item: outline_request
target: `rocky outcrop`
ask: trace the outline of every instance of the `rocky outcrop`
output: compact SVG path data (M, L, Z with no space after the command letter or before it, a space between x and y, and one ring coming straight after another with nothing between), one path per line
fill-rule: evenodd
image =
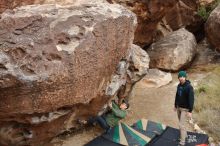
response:
M167 25L173 30L177 30L182 27L184 27L189 31L194 34L197 40L197 42L201 41L205 36L204 25L206 20L199 15L199 11L203 11L201 10L202 8L206 9L207 12L205 13L210 13L208 12L217 2L214 0L179 0L179 2L166 14L164 18Z
M178 71L178 70L183 68L190 64L196 53L196 46L197 44L194 36L183 28L168 35L157 42L152 44L148 50L147 51L150 57L150 68L158 68L163 70L174 71Z
M158 28L158 24L167 13L177 4L178 0L141 0L143 1L137 0L108 0L108 2L117 3L122 5L131 10L137 15L138 19L138 26L135 33L135 38L134 43L142 47L148 45L149 45L154 41L164 36L163 32L159 29L156 28ZM165 26L164 30L168 29L167 31L171 31L167 28Z
M148 74L143 77L135 86L139 88L158 88L162 86L166 85L172 81L172 78L171 73L168 73L161 71L157 69L149 69L149 70Z
M205 21L198 14L198 8L202 5L206 7L213 3L214 0L168 0L162 1L156 0L144 0L140 1L136 0L107 0L108 2L113 3L117 3L124 6L132 11L137 15L138 19L138 26L135 35L135 39L134 43L139 45L139 46L147 48L151 43L156 41L162 38L167 35L171 32L179 29L185 27L189 31L193 33L198 41L204 38L204 25Z
M30 144L37 145L62 132L74 127L76 117L85 116L96 114L111 95L106 95L106 89L118 63L121 59L126 58L128 50L132 45L136 23L136 19L135 15L121 6L99 3L101 4L85 5L78 6L72 5L65 6L53 5L35 5L23 7L3 13L0 20L0 140L1 144L16 145Z
M128 67L126 72L127 78L126 77L126 82L125 86L121 86L123 87L119 90L118 95L119 99L130 96L131 88L132 90L133 85L146 75L148 72L150 59L148 54L143 49L138 46L133 44L130 49L129 54L127 61L128 63Z
M203 39L205 40L199 42L197 46L197 49L198 51L194 61L193 60L192 67L195 68L199 68L197 69L204 67L202 66L206 66L208 64L215 64L220 63L220 53L212 49L211 48L210 44L207 41L207 39Z
M173 30L177 30L181 27L190 25L191 24L195 23L195 21L199 21L195 19L197 18L198 19L201 17L197 16L197 12L198 4L197 0L181 0L166 14L165 18L167 23Z
M129 60L130 64L128 72L129 78L130 78L132 83L134 83L140 80L144 75L148 73L149 64L150 60L149 56L146 51L143 50L143 49L136 45L132 45L131 50L130 48Z
M148 72L149 66L149 57L147 53L143 49L138 46L133 44L129 50L129 52L127 58L120 61L117 67L116 74L112 77L111 81L106 90L105 96L106 95L110 96L120 103L121 101L127 97L129 97L133 87L134 86L136 82L140 81ZM108 109L108 108L107 104L105 104L98 114L100 115Z
M205 26L206 36L209 42L214 48L220 52L220 32L219 34L220 30L220 5L217 5L219 6L212 11L207 21Z
M106 95L116 96L120 99L122 99L126 97L128 97L133 85L138 81L145 75L148 73L149 66L149 62L150 60L148 54L143 49L138 46L133 44L129 50L129 53L126 59L121 60L117 68L116 74L113 76L111 82L106 91Z

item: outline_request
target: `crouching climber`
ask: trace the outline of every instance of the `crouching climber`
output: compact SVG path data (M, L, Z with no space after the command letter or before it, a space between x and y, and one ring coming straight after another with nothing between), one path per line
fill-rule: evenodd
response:
M78 120L78 122L82 124L95 125L97 123L104 129L107 134L111 129L111 127L113 127L118 124L118 123L121 119L125 118L127 113L126 110L127 109L129 108L129 103L127 101L123 100L121 104L119 105L116 104L115 101L110 102L108 105L110 109L108 112L100 116L91 117L87 120Z

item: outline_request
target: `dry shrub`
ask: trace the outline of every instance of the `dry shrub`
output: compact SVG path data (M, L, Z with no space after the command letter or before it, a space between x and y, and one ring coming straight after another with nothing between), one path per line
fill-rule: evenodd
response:
M210 75L208 75L205 79L201 81L199 87L195 90L196 95L195 102L195 118L199 125L211 136L217 141L220 141L220 67L217 67L211 71Z

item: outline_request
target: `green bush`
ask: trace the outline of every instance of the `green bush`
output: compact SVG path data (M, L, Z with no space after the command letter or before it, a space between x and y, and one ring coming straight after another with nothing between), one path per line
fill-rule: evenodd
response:
M207 88L206 86L201 86L199 87L197 92L200 93L204 92L205 93L206 93L208 89Z
M220 5L220 0L215 0L211 5L205 6L200 6L198 9L197 14L203 18L203 20L207 20L210 14L218 5L219 3Z
M198 10L198 12L197 12L199 16L200 16L204 19L202 20L207 20L210 14L211 13L207 11L205 6L201 6Z
M218 66L217 65L215 69L209 70L210 74L203 79L203 80L198 83L200 84L198 87L195 91L195 106L194 110L195 114L195 118L198 123L201 127L203 129L212 137L217 141L220 141L220 115L219 117L220 109L220 89L219 91L220 85L220 67Z

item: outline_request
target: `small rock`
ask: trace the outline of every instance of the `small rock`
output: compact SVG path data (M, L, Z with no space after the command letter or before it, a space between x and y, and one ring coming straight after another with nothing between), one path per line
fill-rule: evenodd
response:
M143 77L145 78L143 78L138 82L136 86L139 86L141 88L158 88L167 84L171 82L172 80L172 78L171 73L167 73L159 70L157 69L150 69L148 74Z
M211 137L208 138L210 139L208 139L210 143L213 143L214 141L215 140Z

